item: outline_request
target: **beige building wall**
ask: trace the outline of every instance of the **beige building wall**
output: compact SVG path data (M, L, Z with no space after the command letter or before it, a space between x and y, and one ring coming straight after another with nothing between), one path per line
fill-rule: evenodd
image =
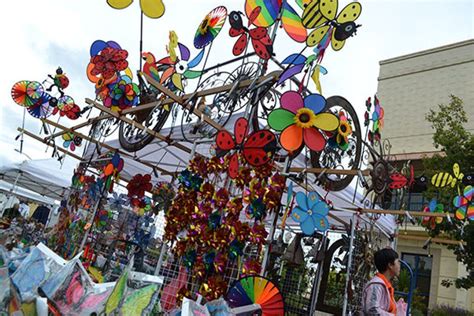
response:
M459 307L469 310L474 311L474 289L467 290L461 289L456 289L454 285L447 288L440 283L444 280L453 280L460 276L466 276L467 273L464 265L456 261L456 258L452 251L445 246L437 244L432 244L429 251L422 248L425 241L419 241L399 239L397 245L397 252L401 253L407 253L432 256L432 266L429 303L429 308L442 304Z
M437 109L438 104L442 103L447 104L449 100L449 95L453 94L464 100L464 107L468 114L469 122L468 129L474 131L474 39L469 40L402 56L380 61L380 68L378 88L378 96L385 111L385 126L382 132L382 138L390 140L392 147L391 154L415 153L435 151L432 142L432 130L429 123L425 121L425 114L431 109Z
M432 143L433 130L425 118L430 109L437 109L440 103L448 104L449 96L453 94L463 99L469 122L466 128L474 134L474 39L469 40L385 60L381 61L377 94L385 111L385 124L382 134L382 139L389 139L392 146L390 154L397 154L398 159L420 159L419 153L423 153L436 151ZM430 252L433 256L432 274L431 278L429 307L431 308L438 304L447 304L474 311L474 289L468 290L459 290L452 286L448 288L441 285L442 280L466 276L465 266L457 262L454 253L445 246L432 244ZM397 251L401 253L428 254L423 248L424 241L407 240L399 238L397 242ZM410 227L405 233L409 235L426 235L421 227Z

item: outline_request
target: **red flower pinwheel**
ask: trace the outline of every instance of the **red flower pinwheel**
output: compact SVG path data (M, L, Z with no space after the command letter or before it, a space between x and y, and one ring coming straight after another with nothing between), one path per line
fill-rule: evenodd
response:
M125 60L128 56L128 51L108 46L102 49L100 53L96 55L91 57L91 62L94 66L91 71L92 75L96 76L101 74L105 80L112 78L118 71L125 70L128 66L128 62Z
M145 193L145 191L152 191L151 176L148 174L145 175L137 174L130 181L127 186L128 192L128 196L131 198L140 198L144 197Z
M339 120L337 116L332 113L321 113L324 109L326 104L326 100L321 94L310 94L303 99L300 93L293 91L287 91L281 96L280 101L282 108L273 110L268 117L269 126L274 130L281 131L280 142L283 148L289 152L294 152L300 149L304 145L317 152L323 150L326 144L326 137L319 130L328 131L335 131L339 126Z

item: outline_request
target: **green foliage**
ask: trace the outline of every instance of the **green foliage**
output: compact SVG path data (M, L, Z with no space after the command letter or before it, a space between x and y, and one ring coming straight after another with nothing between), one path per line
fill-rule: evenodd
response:
M454 163L459 163L461 172L465 174L474 173L474 135L465 128L468 119L461 99L451 94L449 105L440 104L436 111L432 109L426 116L426 120L431 123L434 130L433 141L434 146L440 150L442 154L433 156L432 158L423 159L425 174L429 180L435 174L441 172L446 172L453 174L453 167ZM463 288L468 289L474 286L474 221L461 221L454 218L454 208L452 204L453 198L458 195L458 186L462 190L462 184L457 183L454 187L448 186L444 188L439 188L429 185L425 195L428 199L437 196L438 202L444 205L445 210L449 210L452 215L452 223L446 220L432 229L427 227L429 235L433 237L442 233L446 234L449 238L456 240L464 240L466 246L451 245L447 247L453 250L456 256L458 261L466 265L467 270L472 272L466 277L457 279L453 282L444 280L443 285L448 286L453 284L458 288Z
M329 306L339 307L343 305L344 298L345 278L346 278L345 273L341 272L337 272L336 270L332 269L329 273L327 286L324 299L324 303Z

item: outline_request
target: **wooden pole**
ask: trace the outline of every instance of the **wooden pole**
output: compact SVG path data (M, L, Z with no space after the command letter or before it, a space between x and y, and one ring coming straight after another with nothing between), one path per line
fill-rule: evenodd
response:
M440 238L431 238L431 240L434 243L446 244L453 245L460 245L461 243L466 246L466 242L462 240L459 241L455 240ZM419 236L409 235L399 234L394 237L396 237L400 239L418 241L425 241L429 238L430 238L429 236L423 237L425 236Z
M177 142L175 142L153 130L144 126L141 124L131 119L121 115L113 111L90 99L86 98L85 102L95 107L100 110L117 118L122 121L142 130L153 136L158 139L167 143L170 145L189 153L191 152L191 149Z
M46 141L42 138L26 130L21 128L17 128L18 131L38 141L56 149L57 150L65 154L82 162L83 160L82 158L77 155L66 150L60 146L56 146L50 141Z
M122 155L132 159L150 168L155 169L166 175L173 175L175 172L170 172L166 170L147 162L141 160L128 153L121 150L113 147L105 143L103 143L83 134L55 122L51 121L47 119L42 119L43 122L56 127L63 130L71 133L88 141L94 143L98 146L103 147L113 152L117 151Z
M370 174L370 170L362 170L351 169L347 170L339 169L317 168L310 168L294 167L289 169L290 172L302 172L318 174L323 173L329 174L348 175L359 175L359 171L361 174L365 176L369 176Z
M411 216L422 217L448 217L448 213L444 213L422 212L418 211L400 210L381 210L373 209L353 208L347 208L347 209L355 211L362 213L383 214L398 215L406 215L407 211Z

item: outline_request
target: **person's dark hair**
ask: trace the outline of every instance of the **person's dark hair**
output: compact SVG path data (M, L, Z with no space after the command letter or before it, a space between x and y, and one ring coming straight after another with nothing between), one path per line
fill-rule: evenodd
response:
M392 249L388 248L387 248L377 251L374 255L374 262L377 269L380 273L384 273L388 268L389 263L394 264L395 260L399 258L397 252Z

